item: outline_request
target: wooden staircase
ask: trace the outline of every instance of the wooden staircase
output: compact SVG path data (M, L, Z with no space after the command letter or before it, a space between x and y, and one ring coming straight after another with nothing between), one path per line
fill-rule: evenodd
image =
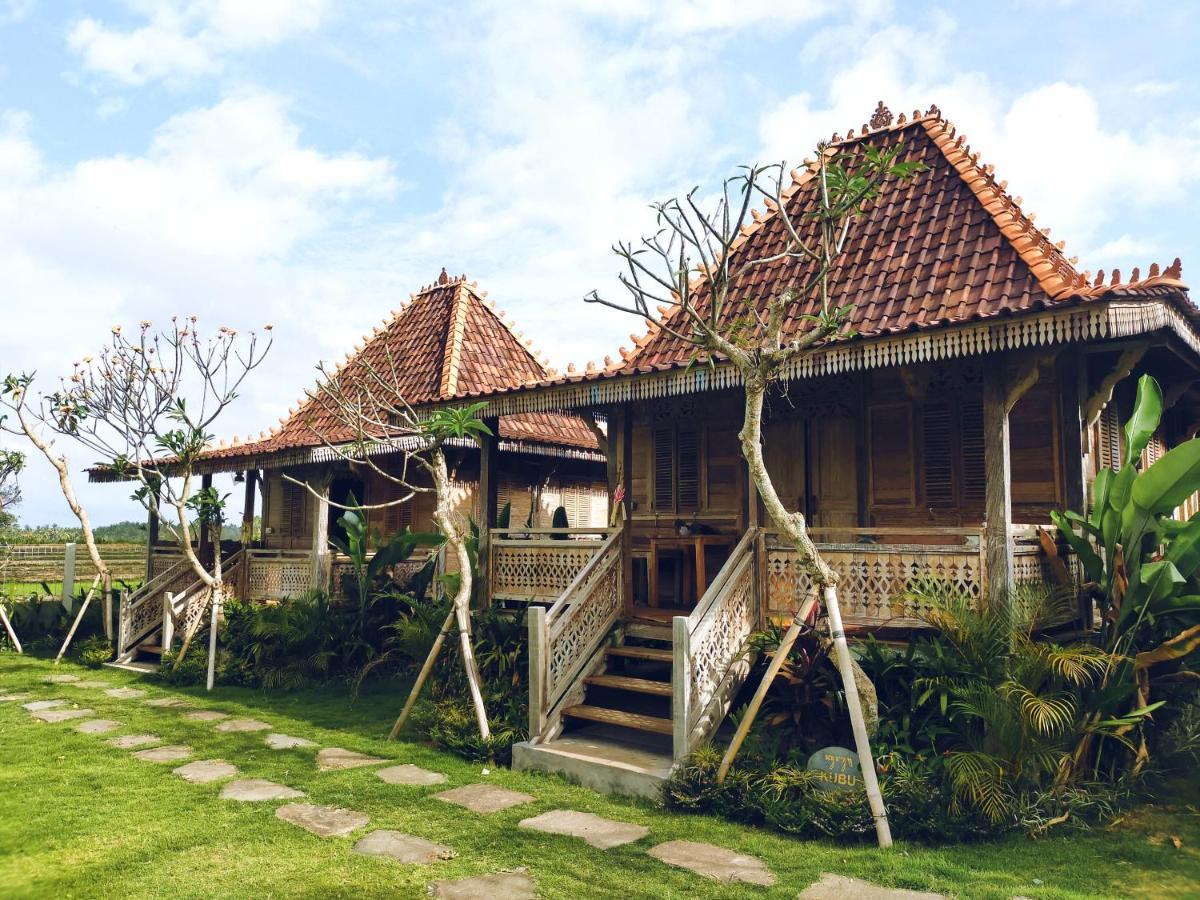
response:
M596 723L618 729L668 736L673 734L671 707L673 689L671 681L673 660L670 631L664 628L653 639L635 638L640 643L611 646L604 649L604 671L584 677L585 694L583 703L563 708L562 715L568 722L563 731L569 734L573 723ZM623 627L617 630L629 640L628 633ZM615 736L619 741L621 732L617 731Z

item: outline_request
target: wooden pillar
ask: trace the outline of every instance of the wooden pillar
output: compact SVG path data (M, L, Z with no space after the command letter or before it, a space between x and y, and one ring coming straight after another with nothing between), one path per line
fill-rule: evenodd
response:
M983 410L985 473L985 502L984 555L986 572L985 595L988 604L992 610L1007 610L1013 589L1014 575L1013 549L1011 537L1011 478L1008 394L1004 366L999 359L989 359L983 370Z
M74 608L74 592L77 546L75 542L69 542L65 544L62 588L61 595L61 602L68 613L73 612Z
M633 410L631 404L626 403L621 407L620 418L620 458L619 467L624 498L622 502L623 506L616 520L622 531L621 545L623 590L624 604L626 612L631 611L634 605L634 590L632 566L632 522L633 508L632 485L633 449Z
M330 477L327 473L312 485L317 495L314 514L312 556L312 585L314 589L329 590L329 512Z
M147 546L145 572L145 581L149 581L153 576L153 557L155 548L159 540L160 522L159 508L160 496L159 491L153 491L149 493L147 519Z
M491 606L490 583L490 533L498 515L497 504L499 472L498 451L499 419L489 418L484 420L493 435L480 435L480 464L478 505L479 513L479 533L478 554L481 584L479 595L479 603L485 607Z
M251 469L245 473L245 492L241 532L241 543L243 556L238 575L238 596L244 599L248 596L249 578L249 554L253 541L253 524L255 509L258 474L257 470Z
M1084 417L1084 407L1087 397L1086 371L1084 356L1076 347L1063 353L1059 356L1056 377L1059 390L1064 495L1062 499L1067 509L1086 512L1086 479L1084 453L1086 423Z

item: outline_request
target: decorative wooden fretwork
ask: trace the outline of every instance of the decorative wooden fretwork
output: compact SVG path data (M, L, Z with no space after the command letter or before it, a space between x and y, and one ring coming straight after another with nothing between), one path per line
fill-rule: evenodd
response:
M623 607L624 597L621 557L621 545L618 532L610 536L586 567L580 571L569 591L563 593L546 614L548 636L546 682L547 708L553 707L571 685L576 676L614 625Z
M594 557L601 545L600 540L492 539L489 549L490 586L493 599L526 601L558 599L579 573ZM596 530L592 529L586 536L596 538Z
M247 600L279 599L301 595L313 587L313 566L310 551L254 550L249 553L247 578Z
M189 561L183 557L182 551L172 555L155 551L151 558L151 567L161 569L122 603L118 642L118 657L125 656L137 643L162 625L163 607L162 598L168 593L179 593L199 579Z

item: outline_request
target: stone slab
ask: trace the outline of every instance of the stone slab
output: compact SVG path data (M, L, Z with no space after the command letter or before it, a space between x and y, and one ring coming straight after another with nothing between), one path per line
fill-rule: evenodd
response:
M146 746L152 744L162 744L162 739L155 735L149 734L136 734L117 737L109 740L108 744L119 749L133 749Z
M316 746L315 742L304 738L278 733L270 733L265 738L265 743L271 749L280 750Z
M222 712L211 710L201 710L193 712L185 713L184 717L191 720L200 721L217 721L228 718L229 714Z
M111 682L99 680L80 680L71 686L82 689L107 689L112 687Z
M158 697L148 699L144 701L145 705L154 708L162 708L185 707L189 705L185 700L175 697Z
M135 699L146 696L147 691L139 689L123 687L109 689L105 691L106 694L117 699Z
M344 836L355 830L366 826L370 820L368 814L336 807L294 803L277 808L275 817L303 828L320 837Z
M303 792L263 779L245 779L228 783L220 794L221 799L234 800L248 802L256 802L283 799L293 799L304 796Z
M67 705L68 701L64 699L52 699L50 700L44 700L34 701L22 704L22 708L28 711L33 712L57 708Z
M387 760L340 748L334 747L320 750L317 756L317 766L320 771L339 770L350 769L381 764L388 761Z
M434 795L439 800L461 806L476 813L489 814L522 804L533 802L536 798L527 794L507 789L497 785L482 783L477 783L445 791Z
M435 882L429 886L429 895L440 900L536 900L536 884L523 867L512 871L455 880Z
M606 819L589 813L560 809L549 811L538 816L522 820L518 824L522 828L554 834L576 837L599 849L605 850L641 839L649 833L649 829L643 826Z
M80 677L73 675L63 673L65 674L56 674L45 677L43 680L48 683L59 684L71 683L80 681Z
M856 900L948 900L943 894L882 887L859 879L837 875L833 873L823 873L820 879L798 895L798 900L847 900L852 897Z
M23 700L27 700L33 694L26 692L22 693L9 693L0 695L0 702L11 702Z
M387 784L424 786L443 783L447 781L447 775L421 768L414 765L404 764L377 770L375 774Z
M114 720L103 719L94 719L81 723L76 727L76 731L86 734L102 734L121 728L123 724Z
M386 857L403 863L423 865L454 858L455 852L449 847L420 838L395 831L385 830L376 830L361 839L354 845L353 852L364 855Z
M215 726L215 730L221 732L253 732L269 730L272 727L267 723L258 720L246 718L237 718L224 721Z
M711 844L687 841L670 841L651 848L648 853L655 858L672 866L687 869L705 877L727 884L738 882L767 886L775 885L776 878L759 858L742 854Z
M150 762L177 762L189 758L193 753L192 747L184 745L168 745L160 747L138 751L132 755L139 760Z
M174 774L193 784L206 784L236 776L239 772L238 767L223 760L216 759L195 761L179 767L173 770Z
M83 718L95 715L95 711L89 708L77 709L62 709L57 708L35 711L31 715L35 718L48 723L57 723L79 718Z

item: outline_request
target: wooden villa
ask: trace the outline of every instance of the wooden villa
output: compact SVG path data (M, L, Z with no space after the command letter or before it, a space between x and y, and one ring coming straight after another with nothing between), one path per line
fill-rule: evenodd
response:
M1122 423L1138 373L1150 372L1168 387L1163 429L1146 452L1152 457L1200 429L1200 316L1188 297L1179 262L1124 276L1083 273L935 108L895 120L881 107L870 127L833 141L846 154L902 143L902 158L926 164L912 179L886 183L853 228L832 279L835 306L851 305L850 335L795 359L772 397L764 435L768 464L782 497L807 515L823 555L837 571L844 618L853 629L906 629L916 623L904 591L923 579L940 578L983 603L1003 605L1022 582L1045 581L1075 570L1065 548L1050 538L1050 510L1083 507L1098 467L1121 464ZM463 481L480 485L474 499L477 521L491 524L515 483L507 472L532 464L540 484L547 464L586 483L597 470L596 445L539 430L537 440L515 440L512 424L604 420L608 488L623 501L615 529L596 516L567 540L539 540L492 530L482 540L489 596L529 602L530 739L514 748L515 766L564 772L598 789L652 795L675 762L715 733L749 672L746 638L772 617L787 617L810 587L793 551L774 539L737 446L743 395L734 370L726 364L690 365L691 349L656 324L605 367L548 376L530 361L520 376L447 379L409 399L429 409L483 399L501 437L463 461ZM279 479L282 470L333 474L333 467L303 435L301 411L263 443L219 450L205 463L214 471L264 471L266 547L245 558L293 567L297 581L276 580L275 594L311 584L328 549L313 539L315 517ZM783 259L740 278L728 316L807 277L804 263ZM782 240L783 226L768 208L745 233L737 252L769 258ZM796 222L815 201L812 172L804 168L783 195ZM452 290L468 291L455 281L416 296L414 307ZM814 309L796 308L788 328L800 334ZM1080 625L1091 626L1091 611L1080 608Z

